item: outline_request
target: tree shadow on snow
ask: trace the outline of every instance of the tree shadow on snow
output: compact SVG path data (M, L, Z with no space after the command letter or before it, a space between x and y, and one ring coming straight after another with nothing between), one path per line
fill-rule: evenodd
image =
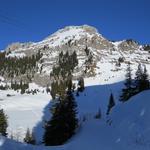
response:
M120 82L110 84L98 85L86 86L84 92L80 93L79 92L79 96L76 96L76 91L74 92L75 98L77 102L78 106L78 117L80 118L84 116L87 116L87 118L90 118L95 116L99 109L101 109L102 116L104 114L106 114L110 94L113 93L115 100L116 104L118 103L119 97L120 96L124 81L120 81ZM42 120L38 122L33 129L33 132L36 138L37 145L38 144L42 144L43 139L44 129L45 120L49 120L51 116L50 109L54 102L52 99L44 108L43 111L43 115L41 119Z
M51 117L50 109L53 104L53 102L51 99L50 102L44 107L43 111L43 115L41 119L35 126L33 129L33 132L36 138L36 143L38 144L42 144L43 139L44 129L45 121L50 119Z

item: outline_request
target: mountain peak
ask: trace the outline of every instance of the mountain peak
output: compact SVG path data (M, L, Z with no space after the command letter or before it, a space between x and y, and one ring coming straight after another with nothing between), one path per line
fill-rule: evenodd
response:
M57 65L57 63L60 52L72 54L74 51L76 52L79 64L75 71L75 73L79 75L83 74L86 69L86 76L92 76L96 72L97 68L96 67L98 63L112 63L116 65L121 58L126 62L131 61L134 63L139 62L143 62L147 63L149 59L149 46L144 48L148 51L143 51L143 46L140 45L135 41L131 39L120 41L112 42L108 40L101 35L96 28L88 25L82 25L80 26L67 26L57 31L43 40L39 42L33 43L17 43L10 45L6 51L6 57L16 57L18 58L27 56L30 57L40 51L42 55L39 62L37 62L39 68L39 72L43 75L49 75L54 65ZM87 68L91 68L88 70L87 72Z
M62 45L71 40L73 41L78 40L82 38L91 38L96 35L101 36L98 32L99 31L95 28L91 26L87 25L83 25L81 26L67 26L61 29L60 29L53 34L49 36L42 41L41 40L40 44L44 43L45 45L46 43L51 47L53 47Z
M75 30L73 31L80 32L78 31L82 32L85 31L83 32L87 31L85 32L91 32L95 33L99 31L94 27L89 25L84 24L86 25L76 26L67 26L61 29L60 29L56 32L53 34L60 33L64 33L65 32Z

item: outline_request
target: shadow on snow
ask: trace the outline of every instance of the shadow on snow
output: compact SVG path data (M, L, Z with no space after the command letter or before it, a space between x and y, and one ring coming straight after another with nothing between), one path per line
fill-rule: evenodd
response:
M98 85L94 85L85 87L85 89L83 93L79 93L79 96L76 96L76 91L74 92L75 98L77 102L78 106L78 118L80 119L84 116L89 119L95 116L95 115L98 111L100 108L103 118L106 114L109 97L111 92L113 93L116 104L119 102L118 100L121 93L120 94L122 87L123 89L123 81L120 82L111 84ZM42 144L43 137L44 131L44 124L45 120L49 120L51 116L50 109L51 107L54 103L54 101L50 101L49 104L46 105L43 110L43 115L41 119L41 121L39 121L33 129L33 131L35 135L37 143L38 144Z

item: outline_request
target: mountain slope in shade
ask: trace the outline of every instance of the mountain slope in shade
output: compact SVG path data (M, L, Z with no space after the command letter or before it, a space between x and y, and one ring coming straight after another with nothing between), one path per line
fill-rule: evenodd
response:
M122 149L123 150L127 150L125 149L132 150L134 149L139 150L149 150L150 148L150 142L149 138L150 130L150 125L149 121L150 117L150 113L149 109L150 101L149 102L150 97L149 90L141 93L133 97L126 103L121 103L114 107L110 116L105 118L103 117L100 119L95 119L94 116L87 115L85 121L83 121L81 126L78 131L76 135L65 144L61 146L52 147L36 146L32 146L25 144L18 143L11 140L6 139L2 137L0 139L0 146L1 150L22 150L26 149L31 150L37 149L44 150L50 149L49 148L53 150L57 149L70 150L81 150L85 149L90 150L92 149L97 150L101 149L106 150L111 150L113 149L118 150Z

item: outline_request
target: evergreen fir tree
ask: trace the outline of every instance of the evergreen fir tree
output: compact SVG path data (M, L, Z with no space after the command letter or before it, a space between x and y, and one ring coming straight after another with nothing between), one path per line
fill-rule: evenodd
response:
M63 105L59 103L57 103L56 105L55 103L55 108L53 114L53 115L50 121L47 122L45 126L45 133L43 138L43 142L44 142L46 146L60 145L64 142L62 138L64 138L62 134L63 131L64 133L64 129L63 127L65 124L63 119L63 115L62 110L64 106L65 105ZM59 114L62 113L62 116Z
M4 136L7 136L7 128L8 126L7 117L4 112L3 109L0 109L0 134Z
M137 93L142 91L145 90L149 89L150 85L149 86L149 82L147 70L145 65L143 70L141 65L140 63L136 72L135 82L136 88Z
M139 87L140 91L146 90L150 88L148 76L147 70L145 65L144 68L141 78L140 86Z
M66 82L66 87L68 91L72 91L74 87L72 86L74 86L72 82L72 75L70 75L72 74L68 75Z
M106 114L109 115L110 111L112 108L113 106L114 108L115 104L114 98L112 92L109 99L109 102L107 112Z
M135 88L137 92L137 93L141 91L140 86L141 86L142 76L143 72L141 64L140 65L139 63L138 68L135 74L135 85L136 87Z
M120 101L127 101L133 94L133 86L132 77L130 63L129 63L126 70L126 74L125 77L126 77L124 85L125 85L125 87L122 91L122 95L120 97Z
M68 110L67 117L66 119L70 129L69 130L69 137L71 137L75 132L76 127L77 129L78 123L78 119L76 118L77 110L77 104L73 95L71 91L68 91L67 94L65 101L67 106L67 112ZM68 117L68 121L67 119Z
M84 85L84 81L83 77L80 77L79 81L78 82L78 90L79 92L83 92L85 88Z
M62 100L59 100L59 103L56 103L55 106L53 114L51 120L47 122L46 126L45 127L45 133L43 139L43 141L47 147L48 146L60 145L66 142L75 132L76 126L77 128L78 121L76 118L76 104L73 96L71 92L69 92L66 97Z
M32 131L32 134L29 129L29 127L26 132L26 134L24 140L25 143L32 144L34 145L35 143L35 138Z
M76 52L74 51L72 55L73 59L73 61L74 67L78 65L78 61Z
M120 98L121 101L126 101L132 96L144 90L146 90L150 88L150 86L148 76L147 70L145 66L144 65L144 69L142 69L142 65L140 64L139 63L138 68L135 74L134 84L132 81L131 74L131 70L129 66L128 65L126 76L125 88L122 90L123 92Z
M28 143L30 140L30 132L29 127L26 132L25 139L24 137L24 142Z
M126 80L125 85L127 89L131 90L132 88L132 77L131 70L132 72L130 65L130 64L129 62L126 72L126 76L125 74Z
M56 90L57 86L56 88L57 82L52 82L51 86L51 90L50 93L52 97L52 99L55 99L56 95Z

